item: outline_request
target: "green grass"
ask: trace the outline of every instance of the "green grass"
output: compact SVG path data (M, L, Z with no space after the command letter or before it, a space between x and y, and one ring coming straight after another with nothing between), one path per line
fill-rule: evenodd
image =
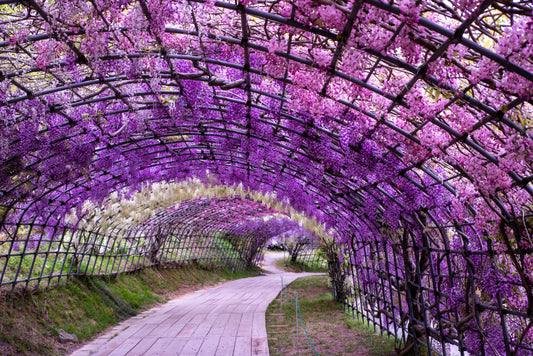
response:
M292 262L287 259L280 259L275 262L275 266L286 271L291 272L327 272L327 268L321 266L316 264L308 264L300 262Z
M280 297L273 301L267 309L267 327L270 355L315 355L308 342L299 318L299 334L297 343L295 312L295 293L298 293L298 302L301 314L311 342L319 355L361 355L382 356L395 354L395 344L394 340L377 334L366 325L351 319L344 311L341 305L332 299L326 276L312 276L298 279L289 285L284 296L288 296L288 303L285 299L281 308L280 305Z
M395 342L390 339L385 337L380 337L374 330L370 325L366 324L359 320L353 318L350 314L345 313L343 317L345 325L351 329L356 330L365 340L365 346L368 350L368 354L377 356L385 354L390 354L394 353Z
M142 254L128 255L134 247L129 245L124 241L120 241L110 244L101 254L89 249L86 255L80 255L76 264L71 266L76 252L74 246L69 244L67 236L62 244L58 242L42 242L37 249L24 248L24 242L20 243L17 251L11 249L13 243L0 241L0 255L12 254L8 257L0 257L0 274L5 266L5 271L2 283L17 281L24 281L29 278L46 277L52 275L68 274L71 269L71 274L85 274L89 275L102 274L102 275L135 270L149 263ZM163 260L167 259L196 260L207 267L216 266L229 266L233 264L238 270L243 264L235 247L229 242L219 238L212 241L207 236L206 239L178 241L169 238L161 248L161 253ZM34 287L39 283L31 280L30 286Z
M17 281L38 277L42 274L44 276L61 274L65 274L69 272L70 265L68 261L64 261L65 254L61 253L56 260L56 256L57 252L60 248L59 243L54 242L52 243L47 242L41 244L37 250L33 249L27 249L23 254L23 246L20 247L18 251L12 250L11 256L0 258L0 272L5 268L5 272L3 282L18 280ZM7 254L9 251L10 243L5 243L0 246L0 254ZM32 282L34 285L36 282Z
M258 271L232 273L222 269L206 269L199 266L189 266L185 267L173 266L176 268L147 268L138 272L108 277L93 277L71 278L69 282L52 289L32 291L4 293L0 294L0 354L45 355L55 355L68 353L70 347L57 343L58 328L77 335L80 340L86 340L120 321L152 306L170 299L178 295L226 280L241 278L257 275Z

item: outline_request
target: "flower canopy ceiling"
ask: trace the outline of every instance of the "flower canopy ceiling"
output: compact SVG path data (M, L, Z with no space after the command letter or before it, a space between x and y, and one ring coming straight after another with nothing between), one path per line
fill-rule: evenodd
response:
M1 174L2 200L12 212L20 201L32 201L31 210L59 213L88 199L100 200L110 192L124 187L137 188L140 183L209 175L221 183L242 183L254 190L277 191L279 198L335 227L341 207L351 214L372 200L392 210L414 210L444 205L454 199L452 215L460 219L475 211L483 222L509 219L531 211L531 126L533 83L531 4L527 1L392 2L370 1L337 2L321 1L273 2L256 1L237 3L181 1L2 1L1 84Z

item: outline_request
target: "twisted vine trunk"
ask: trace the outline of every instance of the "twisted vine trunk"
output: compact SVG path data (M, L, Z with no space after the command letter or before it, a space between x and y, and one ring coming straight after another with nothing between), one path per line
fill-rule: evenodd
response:
M330 246L325 247L328 262L329 274L330 279L332 284L332 292L335 300L341 303L345 303L346 293L344 287L345 283L346 275L343 270L339 260L338 254L336 249Z
M419 325L416 324L424 319L425 310L421 294L422 292L421 288L423 284L422 276L426 271L429 266L429 247L427 238L421 238L421 245L417 246L416 239L411 230L405 229L401 238L402 252L402 256L405 268L406 290L410 321L408 326L409 334L403 349L399 350L399 355L408 355L413 349L417 349L414 354L417 354L420 340L425 336L427 331ZM422 225L426 225L427 221L424 215L418 214L418 218ZM426 234L422 231L419 231L421 235Z
M151 245L149 252L149 260L151 264L159 264L160 262L159 253L160 249L163 245L166 239L166 235L163 232L161 227L158 227L157 231L154 236Z

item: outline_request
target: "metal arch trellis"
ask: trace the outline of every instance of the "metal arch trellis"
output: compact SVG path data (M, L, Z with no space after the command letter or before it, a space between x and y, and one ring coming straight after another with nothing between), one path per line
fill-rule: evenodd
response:
M0 178L1 236L9 250L1 256L3 281L9 256L19 258L16 274L29 267L28 278L18 281L28 286L34 281L58 279L64 273L114 273L122 268L124 254L112 253L104 265L98 250L115 250L121 238L133 249L153 248L151 262L185 257L174 253L176 246L157 236L193 237L193 230L172 226L187 223L199 233L224 232L225 222L215 217L216 211L191 204L181 213L164 211L146 225L127 229L114 226L73 233L88 236L76 266L63 262L59 274L46 276L47 259L66 261L74 241L60 217L86 199L101 201L109 192L129 187L134 191L143 181L179 180L208 172L222 183L242 182L252 190L275 191L294 205L337 231L339 261L352 281L345 303L358 315L404 341L405 351L449 354L451 344L461 353L525 355L533 351L533 292L527 269L533 246L529 233L533 172L526 155L525 168L506 168L514 152L501 153L507 136L530 142L533 79L531 59L500 53L490 47L521 19L531 19L531 4L526 1L466 1L463 10L445 2L321 1L280 2L260 1L234 2L171 1L164 4L179 7L184 20L160 26L153 0L130 1L117 18L137 8L140 26L115 22L108 12L112 1L0 1L6 11L0 16L0 85L1 127L11 134L1 155ZM482 193L484 177L453 155L458 152L479 160L478 171L504 167L497 172L510 178L509 186ZM56 12L72 6L92 14L95 23L76 22ZM417 108L416 93L447 101L430 112ZM454 202L440 205L436 201L447 194L444 189L466 204L471 216L458 216ZM380 28L388 36L382 49L358 40L367 31L378 34ZM308 94L326 110L336 105L333 115L312 112L312 101L304 107L293 104ZM454 107L465 107L458 113L476 118L469 130L457 125L452 116ZM109 36L102 53L83 46L90 37ZM478 62L500 72L471 83ZM399 38L423 49L418 60L409 59ZM478 200L463 199L465 181L478 183ZM69 155L88 146L92 153L83 162L71 164ZM350 142L345 136L368 120L370 128ZM457 81L439 73L438 65L461 72ZM38 254L46 256L39 275L30 278ZM18 133L24 130L51 149L26 148L38 144ZM364 65L360 73L346 57L356 52ZM427 139L435 132L450 138L439 144ZM485 269L493 271L498 283L488 283L483 277ZM486 230L482 220L500 220L490 232ZM525 38L517 51L526 53L532 39ZM58 54L44 48L51 43L61 47ZM65 251L55 247L53 241L66 242ZM314 81L302 80L301 73L315 75ZM484 131L493 132L489 140L479 139ZM223 24L221 17L236 19L232 25ZM269 63L279 63L281 72L268 67ZM503 78L516 84L517 90L502 82ZM235 57L220 55L228 47ZM61 171L61 164L80 167ZM333 12L337 18L313 15ZM206 252L214 240L202 242ZM76 80L67 68L80 72ZM14 251L17 242L23 246L21 252ZM372 25L364 21L377 15ZM390 168L391 175L378 173ZM34 261L25 266L24 258ZM452 52L463 51L462 58Z
M218 248L212 246L217 237L211 232L220 229L221 224L237 224L248 218L255 218L273 213L273 211L257 203L239 199L210 199L185 202L173 209L160 212L153 218L137 226L113 226L113 220L106 221L94 221L96 228L71 231L65 226L60 227L35 224L28 224L27 233L19 238L15 237L11 241L11 248L0 256L3 268L1 272L0 285L13 289L18 286L23 288L38 287L43 279L49 286L52 281L59 283L61 279L77 275L88 275L113 274L136 270L143 267L171 263L198 263L225 267L230 266L239 269L244 268L243 261L239 259L240 251L233 250L227 246ZM45 229L54 229L54 238L47 239ZM221 207L227 210L224 214Z
M521 318L528 319L528 313L510 309L502 304L503 292L498 291L496 299L492 300L483 295L478 295L466 303L471 312L465 317L461 319L456 308L445 300L451 296L442 292L440 286L445 278L453 286L468 280L469 288L474 289L486 282L476 273L481 268L492 268L486 261L496 257L497 252L492 249L482 251L477 241L469 241L473 235L464 233L472 226L443 225L429 213L430 222L422 225L424 242L421 247L413 239L414 235L404 226L403 235L393 236L389 239L377 238L378 234L390 234L391 232L376 224L370 229L373 236L353 238L344 253L349 259L345 264L347 276L350 280L345 303L346 308L380 330L396 337L411 346L405 352L421 346L434 349L436 340L449 347L438 350L443 353L462 353L469 350L465 344L464 331L473 325L486 339L488 330L483 327L483 312L498 313L503 316L502 341L506 343L507 352L521 346L526 353L531 351L531 345L520 345L509 336L511 331L506 324ZM450 246L450 232L462 235L462 243L458 246ZM435 309L440 318L438 322L427 320L427 309ZM449 273L444 273L436 269L441 267L432 260L445 260ZM501 280L520 288L520 282ZM405 271L409 260L411 264L410 274ZM418 316L406 314L407 310L411 313L418 310ZM402 303L410 303L409 308L402 307ZM424 298L432 300L431 303L424 302ZM360 228L364 233L370 230ZM485 263L478 263L484 257ZM464 298L469 298L467 290ZM440 239L443 243L434 243ZM478 242L483 237L477 236Z

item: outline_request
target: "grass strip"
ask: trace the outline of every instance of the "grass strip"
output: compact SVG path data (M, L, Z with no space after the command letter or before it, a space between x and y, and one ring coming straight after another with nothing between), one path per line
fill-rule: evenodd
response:
M242 272L232 273L228 270L203 268L199 266L166 266L171 268L147 268L133 273L102 277L89 277L71 278L69 282L52 289L0 293L0 355L60 355L68 353L79 345L58 343L59 328L78 336L81 342L88 340L109 327L137 313L186 293L225 281L259 275L259 271Z
M266 317L268 340L270 355L314 355L313 351L307 340L299 318L299 334L297 342L296 325L295 292L297 292L300 309L305 326L310 339L318 354L322 356L343 355L369 355L374 356L395 355L395 343L393 339L380 336L367 326L347 315L340 304L331 297L330 288L327 287L327 276L311 276L297 279L287 287L288 302L284 299L281 309L279 296L268 307Z
M292 262L288 259L281 258L275 261L275 266L280 269L284 270L288 272L293 272L297 273L302 272L327 272L327 268L314 264L308 264L297 261L298 262Z

